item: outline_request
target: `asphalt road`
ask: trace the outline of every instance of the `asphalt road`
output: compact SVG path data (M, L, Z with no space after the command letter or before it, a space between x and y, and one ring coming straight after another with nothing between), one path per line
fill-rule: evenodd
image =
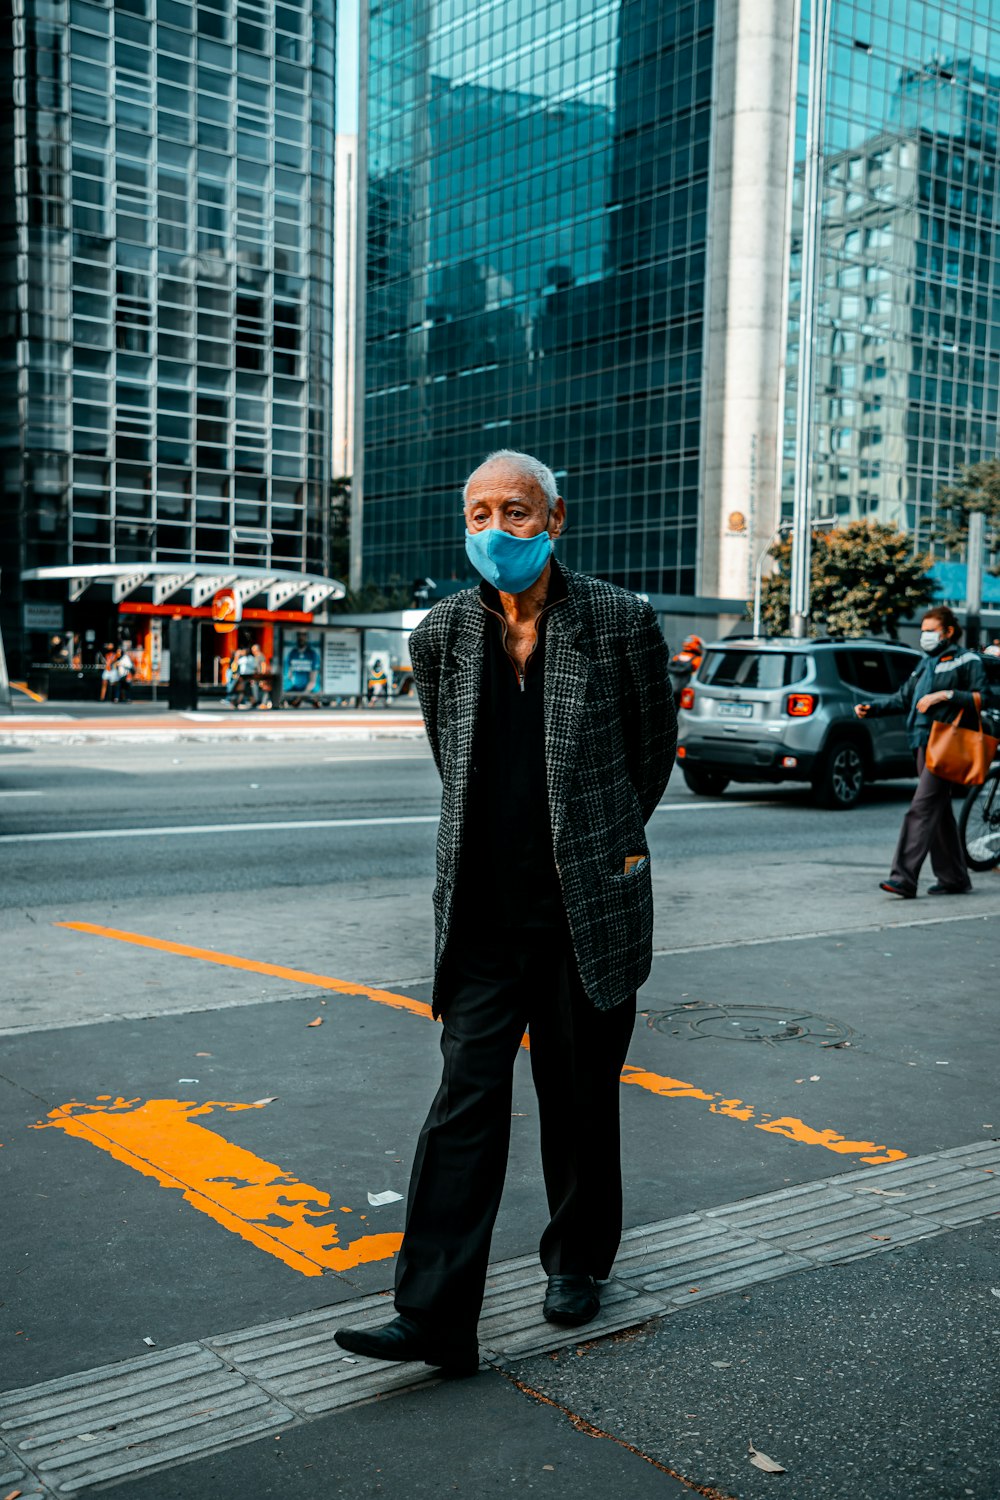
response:
M141 883L146 900L172 895L181 881L187 895L253 893L280 884L310 891L372 878L431 877L435 832L432 820L439 807L439 781L426 749L390 742L333 750L327 745L230 744L70 747L57 750L0 750L0 908L47 906L79 899L84 876L88 895L109 901L125 898ZM649 836L655 866L698 858L717 862L719 899L729 894L730 871L745 858L796 860L822 847L826 858L889 857L908 794L905 782L870 788L860 809L840 815L814 809L803 789L732 787L723 799L694 799L676 774ZM357 827L308 828L310 820L373 820ZM91 841L64 837L88 831L100 835ZM114 837L146 829L156 831L143 837Z

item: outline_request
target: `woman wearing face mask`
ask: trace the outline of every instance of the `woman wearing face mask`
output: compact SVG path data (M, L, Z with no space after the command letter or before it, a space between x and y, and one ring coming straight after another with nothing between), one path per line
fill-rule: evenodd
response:
M913 799L905 815L889 878L879 884L882 891L906 899L916 897L920 869L928 853L936 879L927 892L932 895L966 894L972 889L951 805L952 785L926 768L925 759L932 720L953 717L952 696L957 694L959 706L972 701L971 693L986 691L986 678L981 659L977 652L960 649L961 628L953 612L946 606L936 606L926 613L921 623L920 645L926 657L896 693L876 704L857 704L854 710L859 719L906 712L908 741L916 756L919 779Z

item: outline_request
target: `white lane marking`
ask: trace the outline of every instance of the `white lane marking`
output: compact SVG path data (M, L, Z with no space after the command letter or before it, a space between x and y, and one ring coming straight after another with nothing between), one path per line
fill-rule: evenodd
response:
M689 802L661 803L653 810L657 813L663 813L687 811L714 811L773 806L773 802L763 799L758 800L730 801L719 800L707 801L693 800Z
M862 933L874 933L900 929L974 921L995 921L996 913L979 911L949 916L919 918L903 921L876 923L754 938L738 939L679 947L655 949L652 954L654 958L753 946L802 941Z
M376 752L363 755L351 755L323 756L322 761L333 763L365 763L391 761L421 761L432 762L429 750L423 753L407 754L383 753Z
M50 842L78 840L144 837L183 836L207 834L226 834L261 831L289 831L438 823L439 814L410 816L288 821L273 821L137 828L107 829L0 835L0 844Z
M45 794L41 790L0 790L0 797L39 797Z
M287 831L407 825L438 823L439 814L390 817L256 822L67 831L0 835L0 845L15 843L31 843L143 837L184 836L270 831ZM703 810L720 810L724 807L737 808L766 805L766 803L736 802L727 804L709 803ZM656 812L695 811L695 804L660 804Z

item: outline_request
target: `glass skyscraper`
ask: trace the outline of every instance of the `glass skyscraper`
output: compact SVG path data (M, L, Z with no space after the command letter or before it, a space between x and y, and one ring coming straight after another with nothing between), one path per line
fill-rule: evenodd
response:
M532 451L556 469L571 511L561 553L568 563L651 595L746 599L756 558L781 516L794 458L809 0L559 0L545 5L513 0L380 0L369 10L367 303L362 573L373 581L466 578L459 504L462 479L492 449L507 445ZM875 516L904 524L925 544L933 491L960 463L996 451L1000 261L994 227L1000 0L831 0L813 423L813 501L817 517Z
M18 654L20 570L52 564L197 562L322 570L330 470L334 128L334 3L327 0L24 0L3 39L0 156L3 166L0 386L5 635Z
M1000 2L993 0L948 0L899 6L887 0L833 1L831 17L826 100L826 148L820 225L813 432L814 514L838 520L870 516L911 530L917 547L932 541L935 493L962 465L997 454L1000 375L1000 241L997 226L998 107L1000 103ZM784 508L790 509L797 373L800 209L796 203L791 277L790 374L785 420ZM803 68L798 91L804 109L806 80Z
M569 564L638 588L692 592L695 578L713 30L713 0L525 3L503 0L473 7L464 0L389 0L372 8L370 21L367 358L365 416L364 573L374 579L465 576L459 492L464 475L492 448L518 446L543 457L559 473L573 508L562 554Z

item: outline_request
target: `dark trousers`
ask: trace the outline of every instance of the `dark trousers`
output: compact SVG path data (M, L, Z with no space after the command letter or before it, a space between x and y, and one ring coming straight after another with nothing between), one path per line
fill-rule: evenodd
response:
M905 814L893 862L891 878L912 890L916 889L922 864L929 853L935 878L943 885L960 888L969 885L969 875L952 808L952 785L926 768L923 748L917 750L918 784L909 808Z
M489 918L479 918L474 938L450 947L442 974L443 1080L418 1140L410 1183L405 1234L397 1262L396 1311L459 1336L474 1334L484 1294L491 1237L504 1183L509 1146L513 1065L527 1024L530 1030L530 1059L539 1112L542 1163L550 1216L539 1250L546 1273L586 1273L601 1279L609 1275L621 1237L622 1207L619 1126L619 1078L636 1017L634 1000L609 1012L597 1012L582 989L565 927L514 931L490 928Z

